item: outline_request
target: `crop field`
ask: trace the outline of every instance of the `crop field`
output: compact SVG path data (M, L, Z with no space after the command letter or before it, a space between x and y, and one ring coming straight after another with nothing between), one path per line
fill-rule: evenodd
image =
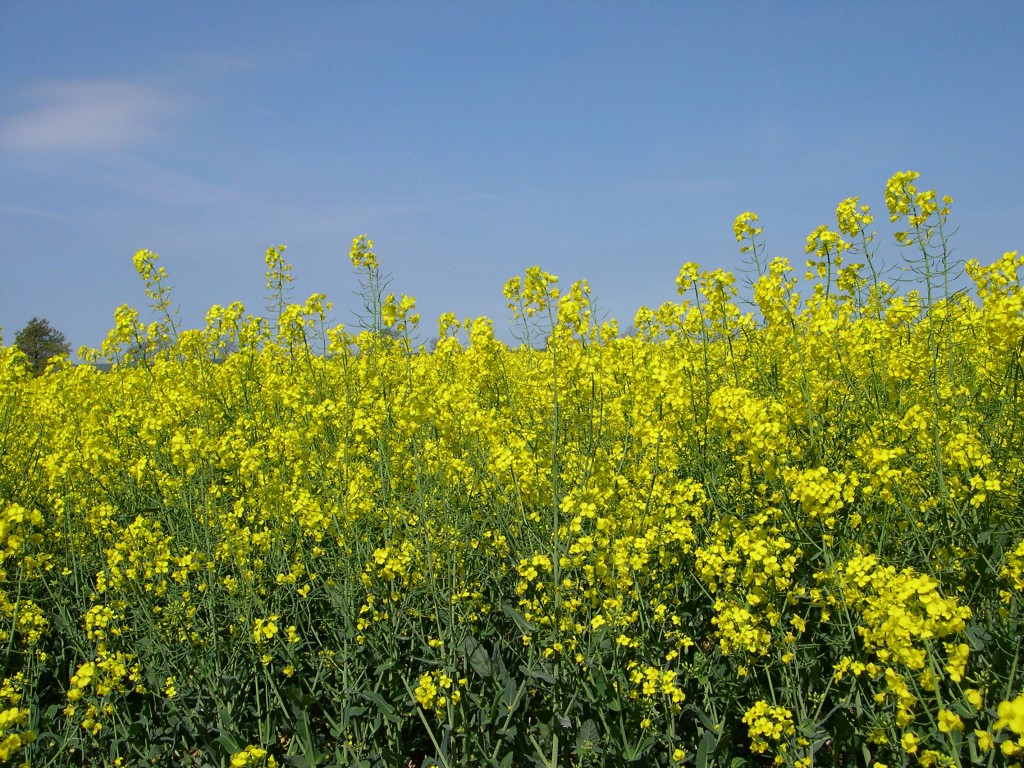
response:
M211 308L203 330L179 329L165 270L148 250L134 257L151 305L150 320L124 305L102 349L81 352L88 365L57 361L35 378L14 346L0 351L0 765L252 767L589 766L1021 766L1024 753L1024 257L1012 251L986 265L952 258L949 198L915 188L916 173L894 174L885 187L883 220L897 231L884 250L869 208L853 197L838 204L835 228L817 227L807 239L807 266L770 258L755 214L736 218L737 273L684 265L677 280L678 300L638 312L632 332L594 316L586 281L565 285L536 267L504 286L519 347L498 341L491 320L441 316L436 346L417 347L415 301L390 294L371 241L360 235L350 250L366 309L361 328L327 327L325 296L290 302L291 267L281 246L266 252L270 317L250 316L240 304ZM880 250L900 256L885 268Z

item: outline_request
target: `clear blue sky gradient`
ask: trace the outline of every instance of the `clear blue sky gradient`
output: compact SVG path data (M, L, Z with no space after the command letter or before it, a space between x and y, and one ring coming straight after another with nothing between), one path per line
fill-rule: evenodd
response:
M674 278L684 261L735 269L741 262L730 224L742 210L759 212L770 255L785 255L802 267L804 238L818 224L831 223L837 201L857 194L876 211L887 261L899 259L884 212L883 183L897 169L921 171L920 186L953 195L956 256L987 261L1024 246L1024 164L1020 145L1024 120L1024 2L897 2L464 2L3 2L0 7L0 321L5 344L33 316L46 317L77 346L101 344L118 304L147 305L130 257L140 247L157 251L168 272L183 326L200 327L207 307L241 299L252 312L265 313L264 251L283 242L296 277L295 301L319 290L335 302L335 321L350 323L359 304L347 252L353 235L368 232L395 291L416 295L423 316L422 341L434 336L439 313L492 317L500 330L508 326L502 284L534 263L570 282L588 277L602 310L628 327L637 308L674 298Z

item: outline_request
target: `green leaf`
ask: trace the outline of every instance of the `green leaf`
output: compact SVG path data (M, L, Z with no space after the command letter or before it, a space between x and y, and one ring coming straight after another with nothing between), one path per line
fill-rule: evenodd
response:
M716 731L717 725L706 712L695 705L686 708L695 713L707 731Z
M295 685L291 685L281 689L281 693L286 700L293 705L293 709L300 711L309 709L316 705L317 701L312 695Z
M643 738L635 747L631 748L625 752L624 757L627 762L637 762L649 757L648 753L650 749L656 742L658 738L658 734L652 732Z
M309 765L309 768L315 768L322 760L324 756L317 747L315 738L310 729L309 717L303 712L296 720L295 727L296 741L303 754L303 757Z
M484 646L472 636L468 635L464 640L462 644L462 651L468 659L469 665L477 674L486 679L493 677L494 672L491 660Z
M594 663L588 660L588 665L591 670L591 678L593 682L593 693L595 698L589 700L599 702L603 702L610 698L610 694L612 687L609 682L605 669L598 663ZM589 685L585 686L589 689Z
M696 768L707 768L709 757L713 754L718 742L718 736L713 730L707 729L705 730L696 754L695 761Z
M973 624L968 626L965 632L967 636L970 648L972 652L978 652L983 650L992 638L989 632L982 626L978 624Z
M492 665L495 675L499 679L504 680L509 677L507 668L503 660L500 650L500 644L496 644L493 650L492 659Z
M949 708L955 713L966 719L974 718L978 713L969 703L963 700L956 700L949 703Z
M540 626L528 621L523 614L514 607L511 603L505 602L502 606L502 610L507 616L515 621L520 631L525 634L537 630Z
M366 714L367 708L359 705L351 704L345 707L344 714L346 720L351 720L356 719ZM339 734L335 734L336 738Z
M230 756L240 752L244 749L244 745L239 742L233 735L221 728L215 741L225 749Z
M403 719L398 713L393 705L384 699L382 695L375 691L361 691L359 695L375 704L383 717L389 721L396 724L401 723Z
M597 743L600 739L600 731L596 723L591 719L587 719L580 724L577 734L577 744L581 741L588 741L592 743Z
M856 732L856 728L849 715L844 709L838 709L831 719L831 733L837 742L841 743L845 743L853 737Z
M594 756L598 755L602 753L601 738L600 729L593 720L589 719L581 723L577 732L574 748L577 753Z
M555 680L552 674L541 668L528 667L528 666L524 664L520 666L520 671L528 677L541 680L550 684L554 684Z
M517 693L518 689L514 681L510 678L506 678L502 692L501 699L502 705L508 710L512 709L517 698Z

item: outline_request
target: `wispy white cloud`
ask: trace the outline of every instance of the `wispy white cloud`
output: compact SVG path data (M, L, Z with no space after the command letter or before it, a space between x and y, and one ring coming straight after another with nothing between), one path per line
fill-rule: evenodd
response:
M247 192L217 183L193 174L168 168L141 158L123 154L108 164L98 177L109 187L127 191L135 198L147 198L165 205L202 206L252 204L251 196Z
M30 207L4 204L0 203L0 216L8 215L12 217L19 216L64 221L74 221L74 217L54 211Z
M45 81L31 88L28 96L39 105L0 123L0 148L33 152L114 150L149 141L160 135L162 122L168 118L183 111L187 106L186 100L153 87L124 80L101 79L78 81Z

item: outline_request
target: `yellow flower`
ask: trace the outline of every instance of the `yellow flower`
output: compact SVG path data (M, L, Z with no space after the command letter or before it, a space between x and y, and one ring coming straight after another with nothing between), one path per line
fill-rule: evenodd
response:
M966 643L954 644L948 643L944 645L948 655L948 662L945 668L949 673L951 679L955 682L960 682L963 678L969 655L969 647Z
M964 693L967 700L975 710L980 711L983 707L983 698L981 692L977 689L965 689Z
M352 263L355 268L360 269L365 267L368 270L376 270L378 266L377 258L373 252L374 243L364 233L353 238L349 256Z
M941 732L947 733L957 731L955 732L964 731L964 723L958 715L948 710L939 710L938 717L938 727Z
M997 709L998 719L994 725L996 730L1008 727L1015 733L1019 735L1024 734L1024 694L1021 694L1011 701L1004 701L999 704Z
M920 739L915 733L907 731L901 738L901 746L908 754L915 754L918 750Z
M733 229L737 242L741 242L746 239L752 240L762 232L762 228L753 226L752 222L758 222L758 214L749 211L740 214L734 221L733 225ZM751 245L746 245L740 248L741 253L745 253L751 250L755 246Z
M276 768L277 764L276 760L268 753L266 749L250 745L232 756L230 764L232 768Z
M983 751L988 751L992 749L995 743L993 735L989 731L975 729L974 732L979 748Z
M890 213L891 222L895 222L909 211L913 196L917 191L912 182L918 178L919 173L912 171L898 172L889 179L886 186L885 195L886 204Z
M254 619L253 634L254 639L259 645L274 637L278 631L278 627L276 623L280 616L275 614L265 619L261 618Z
M845 198L837 205L836 215L839 231L851 237L855 237L873 222L873 217L868 213L870 209L867 205L861 206L858 212L859 197Z

